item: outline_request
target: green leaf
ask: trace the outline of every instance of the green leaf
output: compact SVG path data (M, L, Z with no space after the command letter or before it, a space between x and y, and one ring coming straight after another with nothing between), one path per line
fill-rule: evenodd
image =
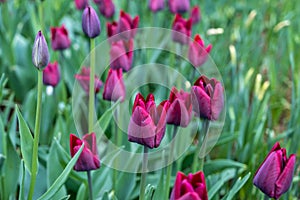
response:
M14 108L16 109L19 123L20 130L21 148L21 152L24 159L25 165L31 175L32 152L33 144L33 138L29 129L17 106Z
M102 200L118 200L118 199L115 195L113 191L109 193L108 191L106 192L105 192L102 198Z
M232 168L240 168L242 171L246 169L247 165L246 165L242 163L227 159L215 159L217 160L212 160L205 162L204 167L204 171L206 175L210 175L221 171L225 169Z
M148 184L145 189L145 199L148 200L152 200L153 195L155 190L155 187L149 184Z
M82 183L84 184L80 184L82 185L80 186L76 196L76 200L79 200L86 199L86 195L85 190L86 192L87 188L86 184Z
M251 172L249 172L246 176L242 178L240 176L238 179L235 183L232 188L229 192L223 199L229 200L233 199L234 195L241 189L248 180L251 174Z
M24 185L25 181L26 170L25 169L24 161L22 158L21 163L21 171L20 169L21 174L20 175L21 179L20 183L21 183L20 187L19 200L25 200L24 189L25 189Z
M161 172L160 179L156 189L154 193L153 199L160 199L160 197L163 196L161 195L165 193L164 190L165 192L164 188L165 190L164 186L165 188L164 177L164 171L162 168Z
M224 182L221 178L217 183L212 186L208 192L208 199L212 199L217 192L219 191L222 186L223 186Z
M75 155L70 161L61 174L51 186L46 193L39 198L39 200L50 200L62 186L64 184L68 177L71 171L75 165L83 149L84 145L83 143L81 147Z

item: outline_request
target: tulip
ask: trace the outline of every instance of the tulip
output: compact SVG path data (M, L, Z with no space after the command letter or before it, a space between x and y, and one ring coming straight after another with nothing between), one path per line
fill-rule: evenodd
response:
M130 15L121 10L120 13L120 18L118 23L117 32L122 34L120 35L123 39L128 40L134 38L135 34L136 34L136 30L134 29L138 28L139 20L139 16L136 16L133 20ZM124 31L128 31L124 33L123 34Z
M118 33L117 30L118 23L116 22L109 23L108 21L107 26L107 35L108 37L112 37L114 35Z
M116 70L110 69L108 73L108 77L107 78L104 86L103 99L111 101L117 101L119 98L122 103L124 101L126 94L125 86L124 86L122 69L118 69Z
M33 47L32 54L32 61L35 66L36 67L40 70L43 70L47 65L49 61L49 56L48 47L45 39L41 31L40 30L36 36Z
M100 168L100 162L97 148L95 132L90 134L87 134L83 136L82 140L73 134L70 135L70 147L71 157L73 157L78 151L83 143L84 143L84 147L74 167L74 170L79 171L86 171L95 170L99 168Z
M79 82L82 87L87 94L89 94L90 77L90 68L86 67L82 67L81 72L80 74L76 74L75 77ZM100 79L95 75L95 82L94 86L95 90L95 94L96 92L97 94L102 86L102 83Z
M162 10L164 7L164 0L149 0L149 8L152 12L156 12Z
M194 39L194 41L190 43L188 53L188 57L190 61L193 65L194 67L198 67L204 64L205 63L212 48L212 46L210 43L206 48L204 42L198 34L197 34Z
M49 63L45 69L43 71L43 81L44 85L49 85L53 87L54 87L59 83L60 77L60 73L58 65L58 63L56 62L52 63Z
M95 11L91 6L87 6L84 10L82 17L82 27L83 31L89 38L93 38L97 37L100 33L101 32L100 23L99 19L96 12Z
M113 14L114 16L115 11L115 7L112 1L113 0L98 0L97 3L99 7L100 12L104 17L108 18L112 18Z
M177 42L181 44L188 44L189 40L190 35L191 37L192 20L191 18L187 20L183 19L181 15L178 14L177 13L173 22L172 29L172 37L173 41Z
M271 198L279 199L281 195L288 191L291 184L295 167L296 159L296 155L292 153L288 159L286 153L286 149L280 147L280 145L277 141L265 159L256 172L253 181L254 185L260 189L264 193Z
M192 23L193 25L198 23L200 21L201 17L200 10L199 6L194 6L191 11L190 16L192 20Z
M191 97L189 93L182 90L178 91L175 87L173 87L170 93L169 100L170 106L168 110L167 117L167 123L177 125L175 126L187 127L191 119L192 111Z
M71 43L69 38L68 36L68 32L66 28L65 28L63 24L62 27L51 27L51 39L52 49L55 50L63 50L69 48Z
M135 99L131 117L128 128L128 139L130 142L134 142L139 144L144 145L150 148L157 148L160 144L164 136L166 127L166 117L169 104L166 100L156 107L154 97L152 94L149 94L145 100L141 94L138 94Z
M87 5L88 7L88 0L75 0L75 5L78 10L82 10L86 8Z
M206 76L202 75L196 81L192 87L191 92L193 109L198 117L199 117L210 120L217 120L224 107L224 99L223 88L220 82L215 79L216 78L208 79Z
M133 41L132 39L128 41L126 41L120 40L116 42L112 42L111 46L110 55L110 67L113 69L118 69L122 68L126 72L130 70L132 64L133 56Z
M189 10L190 8L190 0L169 0L169 7L171 12L175 14L178 13L183 13Z
M202 171L200 171L194 174L190 174L187 176L181 172L177 172L176 178L173 189L171 195L170 200L208 200L208 198L205 179L204 175Z

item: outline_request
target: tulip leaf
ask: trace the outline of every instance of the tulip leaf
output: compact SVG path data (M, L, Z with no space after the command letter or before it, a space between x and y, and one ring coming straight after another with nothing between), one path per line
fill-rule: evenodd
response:
M153 185L148 184L145 189L145 199L147 200L151 200L154 198L152 198L154 194L155 188Z
M82 183L84 184L80 184L82 185L80 186L76 196L76 200L79 200L86 199L86 193L85 192L87 188L86 184Z
M20 131L21 152L24 159L24 161L25 165L31 175L32 152L33 144L33 138L29 129L24 119L17 106L15 108L17 112L18 119Z
M212 199L214 196L219 190L223 185L224 183L223 179L221 179L215 183L210 189L208 192L208 199Z
M247 166L245 164L228 159L215 159L217 160L212 160L205 162L204 167L204 171L206 175L210 175L221 171L225 169L232 168L239 168L243 171L245 170Z
M233 199L234 195L241 189L248 180L251 174L251 173L250 171L247 175L242 178L240 176L238 179L235 183L232 188L227 195L223 198L222 199L230 200Z
M24 185L26 172L25 168L24 161L22 158L21 163L21 168L20 173L21 171L20 178L21 176L20 184L21 182L20 187L19 200L25 200L24 190L25 186L24 187L25 183Z
M156 189L155 190L153 197L153 199L161 199L159 198L163 195L161 194L165 194L165 188L163 187L165 187L164 183L165 185L164 180L164 170L161 170L161 173L159 182Z
M118 200L118 199L115 195L113 191L109 193L108 191L106 192L105 192L102 198L102 200Z
M60 175L54 182L50 187L47 192L42 195L38 200L48 200L52 199L52 198L59 190L63 185L67 179L69 175L76 163L83 149L84 145L83 143L82 145L78 151L75 155L69 162L62 173Z

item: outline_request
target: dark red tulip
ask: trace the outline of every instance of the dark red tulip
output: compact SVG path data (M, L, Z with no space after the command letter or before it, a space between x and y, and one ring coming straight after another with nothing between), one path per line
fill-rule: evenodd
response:
M224 105L224 93L223 88L220 82L215 79L216 78L208 79L206 76L202 75L196 81L192 87L191 92L193 109L198 117L204 118L210 120L217 120L219 117L221 112L222 112Z
M100 168L100 160L98 155L97 144L95 133L90 133L92 134L88 134L84 135L82 140L73 134L70 134L70 147L71 157L73 157L78 151L83 143L84 143L84 147L74 167L74 170L79 171L86 171L95 170L99 168Z
M188 53L188 57L190 61L193 65L195 67L199 67L205 63L212 48L212 46L210 43L206 48L204 42L201 38L200 35L197 34L194 39L194 41L190 43Z
M61 27L51 27L51 41L52 49L55 50L63 50L69 48L71 43L69 38L68 36L68 32L66 28L65 28L63 24Z
M200 171L194 174L188 174L188 176L187 176L181 172L177 172L176 178L173 189L171 195L170 200L208 200L208 198L206 186L205 177L202 171Z
M181 44L188 44L189 40L190 35L191 37L192 19L185 20L180 14L176 14L175 18L173 22L172 29L172 37L173 41L177 42Z
M156 12L162 10L164 7L164 0L149 0L149 8L152 12Z
M292 181L295 168L296 158L296 154L291 154L289 158L287 158L286 153L286 149L280 147L280 145L277 141L265 159L256 172L253 181L254 185L260 189L264 193L271 198L279 199L281 195L288 191Z
M112 1L113 0L98 0L97 3L99 7L100 12L103 16L107 18L111 18L114 15L115 11L115 7Z
M123 78L123 74L122 69L118 69L116 70L110 69L108 73L108 77L107 78L104 86L103 99L111 101L117 101L119 98L122 103L125 100L126 92L124 83Z
M190 8L190 0L169 0L169 7L171 12L175 14L176 13L182 13L187 12Z
M41 31L40 30L36 36L33 47L32 54L32 61L35 67L36 67L40 70L42 70L48 65L49 61L49 55L48 46L44 36L43 35Z
M191 11L190 16L190 17L192 20L192 24L195 24L199 22L201 18L200 10L199 6L194 6Z
M120 13L120 18L118 23L117 32L122 34L120 35L123 39L128 40L134 38L136 32L135 28L136 29L138 28L139 20L139 16L136 16L136 17L132 19L130 15L121 10ZM124 33L123 34L124 31L128 31Z
M118 33L117 30L118 23L116 22L109 23L108 21L107 26L107 35L108 37L112 37L114 35Z
M128 128L128 139L130 142L134 142L139 144L144 145L150 148L157 148L160 144L164 136L166 127L166 117L169 104L167 100L163 102L156 107L154 96L151 94L148 95L146 101L141 94L138 94L135 99L134 105L132 111L132 116L131 116Z
M84 33L90 38L94 38L98 36L100 34L101 30L100 26L100 21L98 17L96 12L95 11L91 6L87 6L84 10L82 17L82 28Z
M44 85L49 85L54 87L59 83L60 79L60 74L59 67L57 62L53 62L55 63L49 63L45 69L43 71L43 81Z
M190 122L192 114L192 108L191 97L189 93L182 90L178 91L175 87L173 87L170 93L169 100L170 106L168 110L167 117L167 123L170 124L177 125L175 126L187 127Z
M82 87L87 94L89 94L90 77L90 68L86 67L82 67L81 72L80 74L76 74L75 77L79 82ZM95 83L94 87L95 89L95 93L98 93L103 84L99 78L95 75Z
M75 0L75 5L78 10L82 10L85 9L86 6L88 6L88 0Z
M114 42L113 41L111 45L110 56L110 67L113 69L123 69L123 71L129 71L131 67L133 58L133 39L127 41L121 40Z

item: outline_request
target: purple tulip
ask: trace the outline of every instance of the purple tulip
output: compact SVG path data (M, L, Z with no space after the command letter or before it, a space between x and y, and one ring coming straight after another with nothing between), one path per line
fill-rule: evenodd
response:
M80 74L76 74L75 77L79 82L82 87L87 94L89 94L90 77L90 68L86 67L82 67L81 72ZM94 87L95 89L95 93L98 93L103 84L99 78L95 75L95 83Z
M97 37L100 33L101 31L99 18L98 18L97 14L94 9L90 6L89 6L85 8L82 17L82 27L83 31L89 38L93 38Z
M110 67L113 69L122 69L126 72L130 70L132 64L133 56L133 39L131 39L127 41L127 42L123 40L120 40L116 42L112 42L110 52Z
M177 125L175 126L187 127L190 122L192 114L192 110L191 97L189 93L182 90L178 91L175 87L173 87L170 93L169 100L170 106L168 110L167 117L167 123Z
M86 8L87 5L88 7L88 0L75 0L75 5L78 10L82 10Z
M190 16L192 20L192 23L193 25L198 23L200 21L201 17L200 10L199 6L194 6L191 11Z
M150 148L157 148L160 144L164 136L166 127L166 117L169 104L166 100L156 107L154 97L151 93L148 95L146 101L141 94L138 94L135 99L135 100L128 128L128 139L130 142L134 142L139 144L144 145Z
M122 103L125 99L126 93L123 77L122 69L118 69L116 70L110 69L108 73L108 77L107 78L104 86L103 99L111 101L117 101L119 98Z
M70 149L71 157L75 157L74 156L78 151L83 143L84 143L84 147L74 167L74 170L79 171L86 171L95 170L99 168L100 168L100 160L98 154L95 132L90 134L88 134L84 135L82 140L73 134L70 134Z
M212 46L210 43L206 48L204 42L198 34L197 34L194 39L194 41L190 43L188 53L188 57L190 61L193 65L195 67L199 67L205 63L212 48Z
M32 61L35 66L36 67L40 70L42 70L46 67L49 62L49 57L48 46L44 37L41 31L40 30L36 36L33 47L32 54Z
M192 87L191 92L193 109L198 117L204 118L210 120L217 120L219 117L221 112L222 112L224 105L224 99L223 88L220 82L215 79L216 78L208 79L206 76L202 75L196 81Z
M98 0L97 3L99 7L100 12L104 17L108 18L112 18L115 12L115 7L112 1L113 0Z
M61 27L51 27L51 39L52 49L55 50L63 50L69 48L71 43L69 38L68 36L68 32L66 28L65 28L63 24Z
M190 174L187 176L181 172L177 172L176 178L173 189L171 195L170 200L208 200L208 198L206 186L205 177L202 171L200 171L194 174Z
M181 44L188 44L189 40L190 35L191 37L192 19L185 20L180 14L176 14L175 18L173 22L172 29L172 38L174 42L177 42Z
M60 73L58 65L58 63L56 62L52 63L49 63L45 69L43 71L43 81L44 85L49 85L53 87L54 87L59 83L60 79Z
M271 198L279 199L282 194L288 191L291 184L295 167L296 159L296 155L292 153L288 159L286 153L286 149L280 147L280 145L277 141L265 159L256 172L253 181L254 185L260 189L264 193Z
M162 10L164 7L164 0L149 0L149 8L152 12L156 12Z
M123 39L128 40L134 38L136 32L135 28L136 29L138 28L139 20L139 16L136 16L133 20L130 15L121 10L120 13L120 17L117 28L117 32L122 34L120 35ZM124 33L121 32L126 32Z
M182 13L187 12L190 8L190 0L169 0L169 7L171 12L175 14L178 13Z

